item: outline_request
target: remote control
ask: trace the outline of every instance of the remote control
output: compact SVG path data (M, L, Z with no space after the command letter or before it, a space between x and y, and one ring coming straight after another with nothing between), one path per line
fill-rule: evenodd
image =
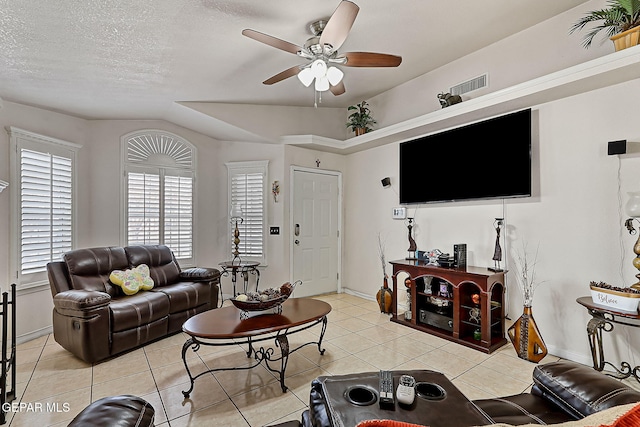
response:
M413 403L415 396L415 380L412 376L408 375L402 375L398 386L396 392L396 397L399 403L410 405Z
M380 407L387 406L391 406L395 405L395 401L393 387L393 379L391 371L380 370L379 375L380 386L379 387L379 403Z

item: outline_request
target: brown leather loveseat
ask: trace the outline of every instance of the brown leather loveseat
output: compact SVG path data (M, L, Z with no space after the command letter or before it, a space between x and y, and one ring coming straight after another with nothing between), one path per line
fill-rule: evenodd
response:
M48 263L47 268L54 306L53 313L53 331L56 342L80 359L90 363L96 362L135 348L155 340L180 331L183 323L193 315L217 307L220 275L219 270L211 268L194 268L182 270L170 249L163 245L121 247L103 247L73 250L64 254L63 261ZM132 295L126 295L121 288L110 282L109 277L114 270L124 270L139 266L146 263L154 283L153 290L142 290Z

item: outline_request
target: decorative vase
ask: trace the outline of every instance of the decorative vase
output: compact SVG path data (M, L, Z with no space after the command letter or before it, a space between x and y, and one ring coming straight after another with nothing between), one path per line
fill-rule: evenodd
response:
M532 315L532 310L530 305L525 305L523 313L520 317L507 331L509 337L516 351L519 358L537 363L547 355L547 348L543 340Z
M391 313L392 297L392 290L388 286L388 281L386 276L384 279L383 285L377 293L376 297L381 313Z
M356 136L359 136L364 134L368 132L367 131L366 128L362 128L359 127L355 128L355 132Z
M615 51L619 51L639 44L640 40L640 25L629 29L625 31L610 37L610 39L614 44Z

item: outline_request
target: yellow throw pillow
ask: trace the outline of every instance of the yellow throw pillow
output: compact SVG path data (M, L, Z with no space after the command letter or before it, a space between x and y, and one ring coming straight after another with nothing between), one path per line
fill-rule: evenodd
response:
M114 270L109 277L110 281L114 284L121 287L123 291L126 295L134 295L140 290L149 290L153 288L154 284L153 280L150 276L150 272L149 267L145 264L141 264L134 268L122 271L123 270Z

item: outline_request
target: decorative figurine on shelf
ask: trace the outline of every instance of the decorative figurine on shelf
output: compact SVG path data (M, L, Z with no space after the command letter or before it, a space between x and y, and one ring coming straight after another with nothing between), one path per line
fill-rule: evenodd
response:
M406 259L407 260L416 260L416 254L417 246L415 241L412 236L413 222L414 218L407 218L408 237L409 243L410 244L408 250L409 253Z
M494 267L489 267L488 270L495 272L501 272L504 270L500 266L500 262L502 259L502 249L500 245L500 241L501 229L503 225L504 218L496 218L494 222L494 226L496 233L496 237L494 253L493 257L494 263Z
M445 108L452 105L462 102L462 98L458 95L453 95L450 93L441 93L437 95L438 98L442 108Z

